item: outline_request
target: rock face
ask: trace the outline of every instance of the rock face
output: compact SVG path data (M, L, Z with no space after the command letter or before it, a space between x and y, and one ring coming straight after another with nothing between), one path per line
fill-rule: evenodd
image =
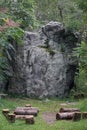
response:
M61 23L55 22L50 22L40 30L36 32L25 32L24 41L24 46L20 47L17 48L17 54L15 54L15 58L16 56L14 67L11 65L14 70L13 72L13 76L9 81L9 87L8 91L12 93L17 93L26 95L30 97L42 98L45 97L63 97L68 95L71 88L73 87L74 83L74 77L76 69L76 65L75 61L71 55L73 48L76 46L77 40L76 36L73 33L66 30Z

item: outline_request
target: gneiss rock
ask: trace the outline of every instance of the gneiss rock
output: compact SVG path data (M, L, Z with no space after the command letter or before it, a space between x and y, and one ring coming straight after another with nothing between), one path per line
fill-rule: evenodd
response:
M54 39L52 40L59 42L57 41L61 38L61 34L62 36L65 32L65 29L62 23L58 22L55 22L51 21L51 22L47 24L47 25L42 28L42 32L50 39Z
M14 76L9 79L9 82L8 91L12 93L15 93L23 95L27 95L27 96L41 99L45 97L47 98L50 97L65 97L69 95L70 90L74 85L74 78L77 65L76 59L72 57L72 51L76 46L76 44L78 40L76 36L71 32L69 32L65 29L61 23L57 22L50 22L40 30L36 32L30 32L26 31L25 33L24 40L24 46L16 46L16 44L14 44L14 46L17 52L14 55L13 62L10 63L11 69L13 73ZM15 62L14 64L14 60L15 58Z

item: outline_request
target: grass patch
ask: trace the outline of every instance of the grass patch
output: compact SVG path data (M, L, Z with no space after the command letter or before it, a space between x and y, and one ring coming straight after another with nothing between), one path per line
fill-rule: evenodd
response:
M58 100L56 99L47 101L45 100L37 100L25 98L22 99L18 98L8 98L6 99L0 99L0 130L87 130L87 120L82 120L77 122L67 121L56 121L52 124L48 125L44 119L43 121L42 114L44 112L49 112L47 111L51 112L58 111L60 108L62 103L66 103L68 105L65 107L77 107L81 109L81 111L87 111L87 99L84 99L76 101L74 99L75 104L73 105L68 104L68 99L66 100ZM37 107L40 109L40 112L36 118L35 116L35 124L33 125L29 125L25 124L25 121L23 120L16 120L16 122L12 124L7 121L5 117L4 117L2 113L2 109L7 108L8 108L12 111L18 106L24 106L26 104L32 104L32 106ZM71 102L73 102L72 100ZM70 100L69 101L70 103Z

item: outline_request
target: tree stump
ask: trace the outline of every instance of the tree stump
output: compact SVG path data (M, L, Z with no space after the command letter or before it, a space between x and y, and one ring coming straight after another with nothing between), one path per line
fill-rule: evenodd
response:
M56 120L69 120L73 119L73 117L74 113L57 113L56 116Z
M15 123L15 114L8 114L8 118L9 122L14 123Z
M32 115L30 116L26 116L25 120L26 124L34 124L35 123L34 118L34 116Z
M3 109L2 111L3 115L7 118L9 113L9 109Z
M76 108L60 108L59 112L61 113L64 112L80 112L80 109Z
M31 104L26 104L25 107L31 107Z
M87 112L83 112L82 115L82 119L87 119Z
M73 121L79 121L81 118L81 112L75 112L73 116Z

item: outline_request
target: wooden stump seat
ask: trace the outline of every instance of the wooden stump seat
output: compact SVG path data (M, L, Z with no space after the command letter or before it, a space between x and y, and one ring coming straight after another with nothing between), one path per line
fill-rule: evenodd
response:
M5 117L7 117L9 113L9 109L3 109L2 112Z
M82 119L87 119L87 112L83 112L82 115Z
M26 124L34 124L35 123L34 118L34 116L32 115L28 116L26 116L25 121Z
M15 123L15 114L11 113L8 114L8 119L10 123Z
M25 107L31 107L31 104L26 104Z
M75 112L73 116L73 121L77 121L81 120L81 112Z

